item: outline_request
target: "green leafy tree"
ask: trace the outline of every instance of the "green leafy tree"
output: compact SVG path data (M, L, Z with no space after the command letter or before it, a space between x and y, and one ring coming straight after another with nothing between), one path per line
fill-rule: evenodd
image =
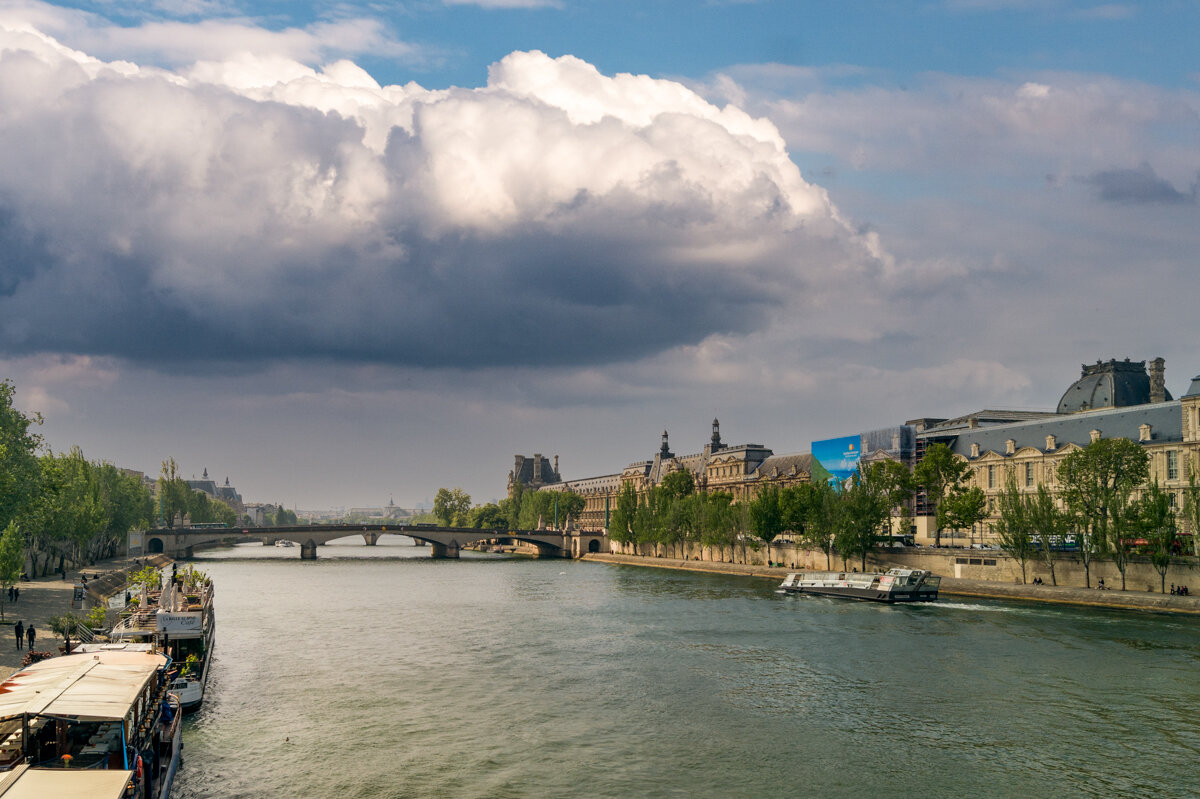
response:
M772 562L771 543L784 531L783 512L781 502L781 492L778 486L768 485L763 487L749 503L749 527L751 534L766 544L768 563Z
M1178 543L1178 532L1176 518L1169 494L1161 490L1158 484L1155 480L1137 503L1138 524L1149 545L1149 554L1152 565L1160 575L1160 591L1166 594L1166 576Z
M14 521L9 523L0 539L0 621L4 618L4 603L7 596L8 589L15 585L19 580L24 559L24 541Z
M832 554L835 548L835 537L840 524L839 517L842 512L842 508L839 495L832 485L827 482L814 483L807 512L802 541L810 548L822 551L826 557L826 569L832 569Z
M520 510L523 497L526 490L523 484L519 481L515 481L512 487L512 492L510 496L501 502L501 506L506 512L508 525L506 529L513 530L519 529Z
M433 512L442 525L448 527L453 525L460 515L465 516L471 508L471 500L469 495L460 488L448 489L440 487L434 499Z
M498 503L486 503L471 510L470 526L476 529L490 529L498 531L508 531L508 519L506 511Z
M1020 564L1023 584L1027 582L1027 563L1036 553L1030 498L1021 493L1016 484L1015 476L1010 472L1005 487L998 497L998 518L995 528L1000 548Z
M698 493L696 512L696 524L701 545L718 551L721 560L725 559L725 549L729 548L729 559L733 560L733 548L735 540L734 526L733 497L731 493L720 491Z
M30 428L43 422L40 415L26 416L13 407L14 385L8 380L0 380L0 525L5 527L15 520L21 520L38 491L41 473L38 459L35 454L41 443L41 438Z
M1190 531L1194 555L1200 557L1200 479L1197 474L1200 470L1193 466L1189 459L1188 466L1188 485L1183 492L1183 515Z
M916 485L924 487L929 503L935 508L935 545L940 546L940 532L946 521L943 503L947 495L964 483L969 472L969 465L953 453L947 445L939 442L929 446L921 462L913 469L913 480Z
M889 517L890 503L885 471L882 462L868 464L860 464L849 484L839 495L840 508L835 521L835 546L844 561L854 557L860 558L860 569L865 572L867 555L873 551L883 537L883 528Z
M943 520L943 524L951 529L973 531L975 526L987 517L987 498L985 492L977 486L960 486L954 488L939 507L939 513Z
M167 458L162 463L157 485L159 515L164 525L169 528L173 527L177 516L187 515L191 490L185 481L179 476L178 465L173 458Z
M1070 522L1068 514L1059 508L1056 500L1048 488L1043 484L1039 484L1036 494L1028 500L1027 511L1030 527L1037 536L1035 543L1037 555L1046 566L1050 573L1052 585L1057 585L1055 568L1056 554L1055 547L1065 542L1069 532Z
M608 530L609 538L621 544L634 543L633 525L638 503L636 491L631 481L623 481L617 496L616 505L610 516Z
M1149 468L1149 456L1137 442L1122 438L1106 439L1101 438L1067 454L1058 464L1058 475L1064 500L1080 533L1080 557L1085 569L1085 584L1090 588L1090 566L1093 555L1106 553L1114 544L1123 549L1129 533L1130 514L1128 509L1133 491L1147 480Z

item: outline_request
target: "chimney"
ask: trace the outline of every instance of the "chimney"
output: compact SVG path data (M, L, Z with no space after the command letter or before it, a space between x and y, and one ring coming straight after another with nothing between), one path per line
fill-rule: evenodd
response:
M1165 360L1161 357L1157 357L1151 361L1149 373L1150 377L1150 389L1149 398L1151 403L1161 403L1165 401L1165 379L1164 374Z
M1010 438L1006 440L1005 444L1006 450L1006 454L1012 455L1015 454L1015 440Z

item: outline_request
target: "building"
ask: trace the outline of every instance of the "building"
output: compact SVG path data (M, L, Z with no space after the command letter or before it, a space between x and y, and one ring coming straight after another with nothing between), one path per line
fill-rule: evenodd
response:
M519 481L525 489L571 491L584 497L585 507L577 523L580 529L587 531L605 530L623 484L630 483L639 494L644 493L675 471L688 470L698 490L731 492L737 502L752 498L764 485L788 486L810 481L814 462L810 453L775 455L772 450L759 444L726 445L721 438L719 420L713 419L710 439L698 453L677 456L670 448L668 432L664 430L658 451L651 458L630 463L619 472L574 480L563 481L558 470L558 457L554 457L552 469L539 453L530 458L515 455L515 469L509 473L509 497Z
M201 480L193 479L185 481L191 490L204 493L213 499L219 500L233 509L239 518L246 512L241 495L231 486L229 478L226 477L224 484L219 486L216 482L210 479L206 468L204 468Z
M1200 471L1200 377L1194 378L1184 396L1175 401L1165 389L1163 358L1156 358L1150 363L1113 360L1083 366L1081 377L1066 389L1054 413L1038 413L983 411L950 420L918 420L918 451L922 453L933 443L944 443L971 467L970 485L979 486L989 499L989 516L976 535L982 543L994 539L997 499L1012 475L1020 491L1033 493L1043 484L1055 493L1060 489L1056 468L1064 456L1101 438L1124 438L1141 444L1149 455L1150 479L1170 494L1175 507L1182 507L1181 493L1188 483L1189 469ZM924 507L925 515L918 518L918 537L927 540L933 537L932 509Z

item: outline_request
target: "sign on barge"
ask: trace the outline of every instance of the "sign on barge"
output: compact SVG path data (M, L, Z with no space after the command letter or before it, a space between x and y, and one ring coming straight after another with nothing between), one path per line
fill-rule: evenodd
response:
M787 593L802 593L844 597L888 603L907 602L929 602L937 599L941 578L926 570L894 568L884 572L849 572L814 571L790 573L779 587L781 591Z

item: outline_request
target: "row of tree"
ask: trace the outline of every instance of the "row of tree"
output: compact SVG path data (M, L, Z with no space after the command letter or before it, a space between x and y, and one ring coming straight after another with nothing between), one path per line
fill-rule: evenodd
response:
M432 516L443 526L469 527L475 529L514 530L532 530L544 526L562 528L577 521L585 506L585 499L577 493L568 491L540 491L526 490L518 483L512 496L499 502L472 506L470 496L460 488L440 488L435 496Z
M236 523L236 514L224 503L192 490L179 476L174 459L164 461L158 484L158 505L139 475L122 470L109 463L88 460L77 446L65 453L41 452L44 442L34 429L43 421L37 413L28 417L13 406L14 386L9 380L0 380L0 529L4 529L7 542L20 541L16 556L0 543L0 555L15 559L15 568L0 556L0 586L6 587L18 579L27 559L32 576L55 572L71 564L85 564L117 555L131 529L143 529L159 519L170 521L178 514L188 515L194 523L213 522Z
M1149 474L1149 455L1139 444L1126 439L1100 439L1065 455L1056 472L1061 486L1061 501L1057 500L1043 483L1034 494L1020 491L1011 473L997 501L998 520L995 529L1001 548L1020 563L1024 582L1027 563L1035 557L1044 562L1055 584L1054 560L1066 541L1073 537L1072 553L1078 556L1085 570L1085 584L1090 587L1090 569L1094 557L1109 557L1121 575L1123 591L1126 586L1126 571L1133 554L1145 554L1160 576L1160 589L1165 591L1166 575L1173 558L1183 552L1174 498L1154 481L1145 488ZM1200 530L1200 489L1195 470L1189 467L1189 485L1183 492L1183 513L1193 530Z

